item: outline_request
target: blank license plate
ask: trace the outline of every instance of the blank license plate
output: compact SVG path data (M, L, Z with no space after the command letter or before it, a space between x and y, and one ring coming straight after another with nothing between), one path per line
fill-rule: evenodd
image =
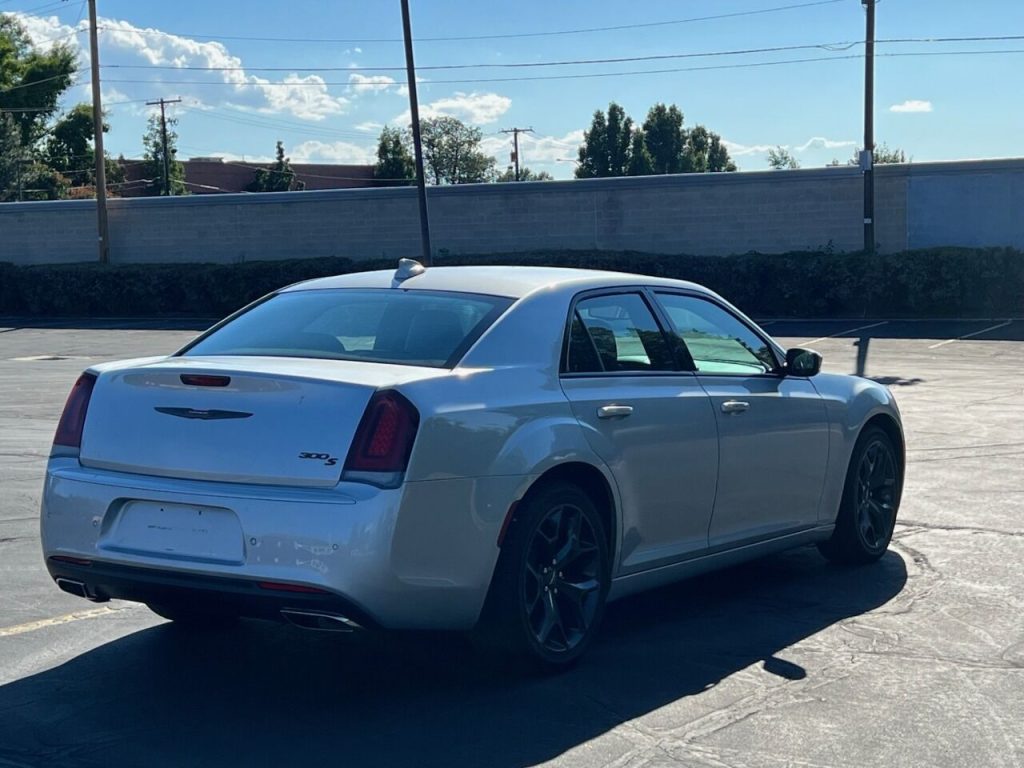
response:
M223 508L161 503L145 501L130 501L122 508L116 524L101 547L110 550L176 559L216 563L241 564L244 557L243 533L235 512Z

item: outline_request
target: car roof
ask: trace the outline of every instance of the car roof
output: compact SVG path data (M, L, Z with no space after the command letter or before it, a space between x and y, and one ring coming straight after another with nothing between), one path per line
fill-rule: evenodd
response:
M707 294L712 293L702 286L684 281L628 273L598 270L526 266L451 266L428 268L420 274L406 279L399 284L402 289L465 292L507 297L516 299L543 288L582 290L629 285L640 285L685 288ZM348 288L392 288L395 270L380 270L340 275L316 279L289 286L286 291Z

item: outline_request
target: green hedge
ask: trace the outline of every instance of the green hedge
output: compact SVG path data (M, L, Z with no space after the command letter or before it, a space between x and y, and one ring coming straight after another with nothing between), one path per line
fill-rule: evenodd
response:
M1008 249L963 249L943 248L882 255L804 252L775 255L749 254L721 257L652 254L633 252L556 251L478 256L441 256L437 265L486 264L520 264L600 268L685 279L707 285L753 315L763 317L983 317L1024 316L1024 252ZM207 263L103 266L96 264L17 266L0 262L0 315L66 317L221 316L276 288L302 280L334 274L395 267L395 260L353 261L342 257L221 265Z

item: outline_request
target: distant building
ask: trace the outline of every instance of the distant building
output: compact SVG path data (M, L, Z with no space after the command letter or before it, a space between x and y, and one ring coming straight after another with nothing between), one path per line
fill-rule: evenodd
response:
M228 161L220 157L197 157L182 162L185 173L185 183L190 194L208 194L243 193L253 183L257 170L270 165L239 161ZM292 163L291 167L299 181L304 182L306 190L342 189L374 186L374 165L298 164ZM148 176L146 162L142 160L124 160L125 182L112 192L124 197L136 197L146 195Z

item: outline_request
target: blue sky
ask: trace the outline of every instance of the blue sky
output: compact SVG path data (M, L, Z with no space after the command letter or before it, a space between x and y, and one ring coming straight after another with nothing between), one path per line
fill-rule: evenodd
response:
M622 30L512 38L417 42L420 100L426 114L450 114L482 128L486 148L507 165L509 139L498 131L513 126L532 126L537 133L522 144L525 164L562 178L571 176L577 143L594 110L617 100L639 123L654 102L678 103L689 125L703 123L726 139L742 171L764 169L767 146L786 145L806 168L851 157L862 134L863 64L860 45L846 51L815 48L744 55L548 67L429 70L428 66L483 65L718 52L746 49L862 41L865 16L859 0L834 0L787 10ZM370 162L381 124L402 124L408 120L401 43L376 40L401 38L399 0L299 0L275 5L237 0L100 0L102 64L105 94L110 113L107 149L131 157L141 155L148 99L182 97L184 108L176 108L181 156L218 155L248 162L269 157L281 138L295 162ZM1024 40L988 42L883 44L877 53L1015 50L1004 54L878 57L876 68L876 140L902 148L916 161L1024 155ZM463 0L412 0L415 38L502 35L660 22L773 9L815 0L649 0L643 3L567 0L468 3ZM879 0L877 38L1024 35L1024 4L1016 0ZM26 22L40 42L62 36L81 45L83 66L87 64L82 1L0 0L0 12L35 12ZM557 80L463 82L483 79L628 72L744 64L835 56L834 61ZM87 99L87 73L82 74L70 100ZM305 38L302 43L232 38ZM181 67L232 67L231 71L187 70ZM311 42L310 37L348 42Z

